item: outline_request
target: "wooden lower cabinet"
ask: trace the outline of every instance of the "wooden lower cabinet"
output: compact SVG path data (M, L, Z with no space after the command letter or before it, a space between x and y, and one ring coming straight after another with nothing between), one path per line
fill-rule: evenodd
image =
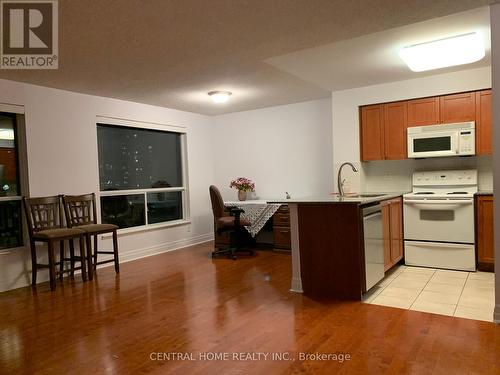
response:
M273 241L272 246L275 250L286 251L291 251L291 242L290 219L289 209L288 205L282 205L276 212L271 219L273 226ZM227 248L230 244L230 237L228 232L224 232L219 234L215 231L214 235L215 237L215 248ZM259 244L258 239L256 244ZM269 246L269 244L265 243Z
M486 195L476 197L476 209L477 247L477 251L478 269L482 271L494 271L494 230L493 195Z
M273 241L274 249L279 250L291 250L291 241L290 220L290 216L289 209L288 205L282 205L278 210L273 216Z
M381 202L383 226L384 252L384 267L385 271L389 270L403 258L403 231L402 208L402 197L397 198Z

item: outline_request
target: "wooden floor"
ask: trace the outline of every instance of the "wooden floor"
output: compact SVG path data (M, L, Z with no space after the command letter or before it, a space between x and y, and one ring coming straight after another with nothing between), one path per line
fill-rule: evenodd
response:
M47 284L40 285L34 295L30 287L0 294L0 374L208 374L274 374L278 373L379 374L385 373L446 374L500 374L500 326L489 323L354 302L350 303L320 302L290 292L291 260L289 255L264 251L252 258L241 258L236 261L224 259L210 260L211 243L122 264L120 276L115 275L112 267L98 270L98 278L83 284L79 278L59 283L56 291L51 293ZM227 361L198 360L200 353L219 353L290 353L291 360ZM350 361L300 361L299 353L345 353L351 356ZM192 353L193 360L152 361L159 353Z

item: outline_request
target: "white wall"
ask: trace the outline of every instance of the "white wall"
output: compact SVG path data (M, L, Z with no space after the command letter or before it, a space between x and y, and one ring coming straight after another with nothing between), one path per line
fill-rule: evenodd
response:
M493 162L497 172L500 165L500 73L500 3L492 5L490 9L491 20L492 48L492 59L493 103L493 131L494 151ZM495 265L496 275L495 284L496 302L494 318L497 323L500 323L500 278L499 274L500 266L500 219L500 204L498 204L498 198L500 195L500 173L496 172L494 176L494 191L495 195L494 214L496 218L494 226L495 256Z
M236 200L236 191L229 188L230 181L237 177L246 177L252 179L256 184L255 196L262 198L284 198L286 190L294 197L329 193L332 189L332 180L331 103L330 99L319 100L222 115L214 118L215 172L215 181L225 199Z
M383 191L406 190L410 183L411 172L417 169L425 169L430 165L438 168L442 165L447 168L459 168L465 163L472 163L455 158L451 161L422 161L378 162L360 163L359 132L359 106L364 105L452 93L487 88L491 87L491 67L473 69L421 78L334 92L332 94L333 128L333 157L335 173L342 162L353 161L362 168L360 174L354 174L346 168L347 188L353 191L374 190ZM481 173L480 180L482 184L481 188L490 189L492 184L491 161L483 158L477 158L477 165Z
M202 115L124 101L86 95L8 81L0 80L0 102L21 105L25 107L30 196L40 196L60 194L76 194L99 191L99 186L96 131L95 120L97 115L173 125L185 126L187 130L191 225L184 225L163 229L152 230L119 236L119 243L121 260L132 259L162 251L212 239L212 216L208 191L208 186L214 182L214 165L212 141L212 118ZM0 291L23 286L29 283L28 272L31 268L28 250L0 251ZM40 272L39 279L46 280L45 274Z

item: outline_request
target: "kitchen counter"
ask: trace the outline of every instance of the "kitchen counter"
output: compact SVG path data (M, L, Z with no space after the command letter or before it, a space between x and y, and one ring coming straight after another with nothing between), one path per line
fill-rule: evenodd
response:
M399 197L405 192L392 192L388 193L379 193L375 196L340 197L331 195L278 200L272 202L288 204L290 212L290 219L292 258L292 276L291 291L302 293L312 298L321 299L360 300L365 287L363 225L362 206L375 204L382 201ZM376 193L366 193L362 195L371 195Z
M360 205L364 205L378 202L398 197L406 193L406 191L402 191L398 192L362 193L358 195L353 195L347 194L346 196L342 197L336 195L303 197L287 199L269 201L269 203L277 203L288 204L295 203L328 204L343 204L348 203L350 204L355 203Z
M475 195L493 195L493 191L491 190L482 190L478 191Z

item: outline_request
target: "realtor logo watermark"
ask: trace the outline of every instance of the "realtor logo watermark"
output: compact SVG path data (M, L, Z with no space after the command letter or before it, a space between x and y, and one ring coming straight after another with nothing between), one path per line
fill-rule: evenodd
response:
M0 42L0 69L58 69L58 0L27 1L23 0L0 0L1 35Z

